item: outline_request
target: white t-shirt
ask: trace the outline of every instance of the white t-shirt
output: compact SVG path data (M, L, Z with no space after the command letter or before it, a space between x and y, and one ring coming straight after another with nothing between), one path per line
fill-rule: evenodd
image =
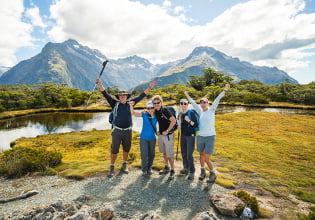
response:
M207 111L202 111L198 104L196 104L194 100L191 97L189 100L192 105L199 115L200 117L200 122L199 129L200 127L199 136L211 136L216 135L215 126L215 111L218 105L220 100L225 94L225 92L221 92L216 98L210 107L209 107Z

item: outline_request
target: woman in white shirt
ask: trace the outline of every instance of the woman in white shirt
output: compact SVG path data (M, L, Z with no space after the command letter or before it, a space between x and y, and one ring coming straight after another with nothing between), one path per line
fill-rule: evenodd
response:
M216 178L216 174L215 173L213 164L210 159L211 154L213 154L214 150L215 137L216 133L214 123L215 125L215 111L219 103L220 99L224 96L226 91L230 89L230 85L226 83L224 91L219 94L213 102L211 106L210 106L207 98L200 98L200 107L196 103L189 95L187 91L184 92L190 102L193 106L196 111L199 115L200 119L200 129L199 134L197 137L197 149L200 154L201 173L199 179L199 180L203 180L206 176L205 165L206 163L208 165L210 172L209 180L206 181L209 183L214 183Z

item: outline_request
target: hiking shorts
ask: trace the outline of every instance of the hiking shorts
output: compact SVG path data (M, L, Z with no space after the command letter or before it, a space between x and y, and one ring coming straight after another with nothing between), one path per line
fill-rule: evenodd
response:
M124 130L114 129L112 132L112 138L111 153L114 154L118 154L119 152L119 148L121 143L123 147L123 151L128 152L129 152L131 148L132 134L132 130Z
M174 156L174 134L172 133L173 134L165 135L159 134L158 139L158 144L160 153L161 153L165 154L167 158L175 157Z
M207 154L213 154L214 152L215 136L215 135L211 136L197 136L197 151L200 152L205 152Z

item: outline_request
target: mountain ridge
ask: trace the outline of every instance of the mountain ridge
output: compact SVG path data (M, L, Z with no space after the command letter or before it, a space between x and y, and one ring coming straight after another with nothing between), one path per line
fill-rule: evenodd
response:
M43 47L40 53L26 60L22 61L13 67L7 70L0 78L0 84L13 84L17 83L34 84L40 84L45 81L60 84L66 84L70 87L78 88L82 90L89 90L95 86L95 79L98 75L104 60L109 60L103 75L102 80L105 87L111 87L116 86L123 90L145 88L150 80L154 79L158 81L158 86L162 86L176 82L185 83L189 80L189 75L203 75L203 69L210 68L223 73L232 77L237 81L243 79L255 79L268 84L274 84L283 82L287 79L294 83L299 83L283 71L275 67L260 67L227 55L211 47L197 47L185 58L163 64L153 64L148 60L139 56L135 55L117 59L111 59L98 50L87 47L82 45L72 38L62 43L55 43L49 42Z

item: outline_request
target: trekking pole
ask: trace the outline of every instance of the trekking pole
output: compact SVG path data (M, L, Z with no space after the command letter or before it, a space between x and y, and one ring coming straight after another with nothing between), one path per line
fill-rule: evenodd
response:
M176 158L176 162L178 159L178 155L180 140L180 132L178 129L178 141L177 145Z
M180 141L180 129L178 129L178 140L177 147L176 156L176 160L178 160L178 152ZM180 111L177 117L178 119L178 124L181 125L181 114L182 114Z
M85 107L86 109L88 105L92 96L94 93L96 87L96 83L95 85L92 91L91 90L91 95L90 95L86 105ZM100 73L98 78L100 78L103 72L108 61L109 60L105 60L102 65L103 65L103 66Z

